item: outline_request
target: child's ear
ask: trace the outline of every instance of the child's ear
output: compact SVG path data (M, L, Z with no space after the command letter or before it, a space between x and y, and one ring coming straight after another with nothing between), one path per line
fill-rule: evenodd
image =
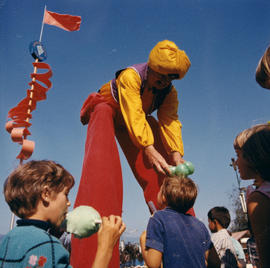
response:
M219 222L215 219L213 220L215 228L217 231L220 225Z
M162 201L163 205L167 206L167 201L165 195L162 194Z
M167 203L167 201L165 195L162 194L162 201L163 203Z
M43 189L43 190L41 194L41 198L44 204L48 204L50 200L51 194L51 192L49 188L47 187L49 186L45 186Z

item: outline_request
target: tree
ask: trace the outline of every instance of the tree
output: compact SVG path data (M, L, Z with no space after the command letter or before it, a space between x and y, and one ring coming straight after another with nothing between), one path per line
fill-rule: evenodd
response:
M245 197L245 193L246 189L240 187L241 180L239 178L236 165L234 158L233 159L232 157L230 166L234 168L238 185L238 187L234 185L232 191L229 195L229 197L231 201L232 206L235 217L231 222L231 229L230 227L231 232L241 231L244 230L248 229L248 224L246 206Z
M232 194L231 192L229 195L235 217L231 222L230 232L235 232L244 230L248 229L248 226L247 213L243 211L243 207L240 198L240 192L238 187L233 186ZM242 187L241 190L243 194L244 189Z

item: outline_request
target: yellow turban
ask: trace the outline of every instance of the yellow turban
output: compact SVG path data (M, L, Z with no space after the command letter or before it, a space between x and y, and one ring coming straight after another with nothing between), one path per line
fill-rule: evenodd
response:
M184 51L179 49L175 43L171 41L166 40L158 42L156 46L151 50L149 57L148 63L150 68L158 73L169 75L167 74L177 74L180 76L175 79L180 79L184 77L190 66L190 62L188 57Z

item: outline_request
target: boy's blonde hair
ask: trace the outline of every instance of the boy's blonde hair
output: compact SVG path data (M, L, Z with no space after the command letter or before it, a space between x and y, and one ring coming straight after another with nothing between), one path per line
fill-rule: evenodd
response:
M174 176L176 177L165 177L163 183L161 187L161 193L166 199L167 205L177 211L182 213L186 213L190 208L192 208L195 202L197 195L198 192L196 184L189 178L182 178L178 177Z
M38 202L40 201L42 193L46 185L52 192L58 193L62 191L65 187L72 188L74 184L74 180L73 176L60 165L52 161L43 160L39 161L35 161L33 160L17 167L13 172L9 175L4 184L4 193L5 199L9 206L12 212L21 218L25 218L33 215L36 211Z
M257 173L265 180L270 181L270 123L265 123L267 124L262 124L256 125L250 128L245 130L238 134L234 141L234 148L242 151L242 155L249 164L252 169Z

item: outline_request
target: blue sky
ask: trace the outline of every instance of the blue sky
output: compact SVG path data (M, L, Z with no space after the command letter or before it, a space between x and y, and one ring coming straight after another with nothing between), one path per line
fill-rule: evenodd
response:
M255 81L255 69L260 58L269 44L270 36L270 2L266 0L172 0L168 1L156 0L119 1L105 0L26 0L0 0L0 119L2 127L0 129L0 164L0 180L1 188L6 177L18 163L16 157L20 150L20 146L12 142L4 127L8 111L26 96L33 60L28 51L29 42L39 39L44 6L52 12L82 16L81 30L77 32L68 32L45 24L42 41L49 55L46 61L51 66L53 73L52 81L53 87L47 94L47 100L38 103L33 115L30 140L36 141L36 147L31 159L51 159L60 163L76 177L76 184L70 195L71 202L74 202L79 182L83 158L86 127L81 125L79 118L80 109L85 98L92 92L98 90L101 85L113 78L115 71L132 64L146 61L150 51L157 42L166 39L174 41L181 49L185 50L191 61L191 67L184 79L173 82L179 93L179 116L183 126L183 136L185 151L185 159L195 163L195 172L191 177L198 183L199 193L195 206L196 215L206 223L208 210L217 205L231 206L229 194L236 183L235 173L229 165L231 158L235 156L232 144L235 136L243 129L269 120L270 92L261 88ZM124 195L123 218L127 225L126 235L139 235L146 226L149 216L142 193L133 176L122 153L120 152L124 182ZM8 232L11 213L1 193L0 198L1 219L0 224L0 233Z

